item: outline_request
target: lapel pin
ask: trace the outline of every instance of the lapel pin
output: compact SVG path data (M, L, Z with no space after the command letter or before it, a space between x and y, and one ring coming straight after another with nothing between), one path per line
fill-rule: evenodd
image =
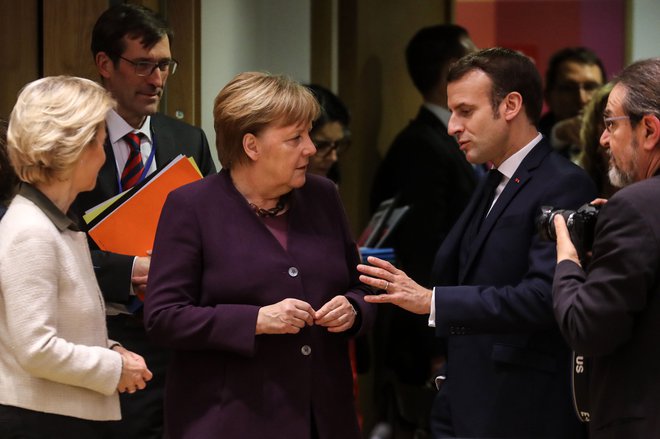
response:
M520 183L520 179L516 177L514 180L516 184L519 184Z

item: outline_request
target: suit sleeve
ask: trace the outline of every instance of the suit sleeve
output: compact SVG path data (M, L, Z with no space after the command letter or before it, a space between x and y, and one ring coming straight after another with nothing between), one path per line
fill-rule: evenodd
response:
M346 251L346 260L347 268L350 274L350 286L345 295L357 311L358 315L353 327L347 331L347 335L352 336L360 336L365 334L372 327L375 319L377 305L368 303L364 300L364 296L371 293L371 288L359 282L359 274L357 267L361 260L357 246L351 234L348 222L339 194L333 184L331 189L334 194L335 210L340 217L337 223L341 224L342 236Z
M610 354L630 338L635 324L635 316L647 306L647 296L657 281L658 246L652 227L632 204L620 197L614 197L603 207L598 220L593 257L588 269L588 275L576 264L569 261L560 262L555 273L553 289L554 311L562 333L573 349L582 354L590 356L601 356Z
M90 207L99 203L99 199L92 199L91 193L81 193L72 205L69 213L75 217L80 227L86 231L91 254L94 271L102 293L106 302L123 303L127 303L130 297L132 272L135 256L126 255L109 252L101 250L88 233L89 231L83 218L83 214L86 208Z
M213 161L208 142L207 138L203 130L199 130L201 138L200 143L201 150L199 153L199 166L200 170L204 176L207 176L216 173L216 167Z
M575 172L562 178L561 182L548 186L544 195L539 199L538 205L530 205L525 224L505 224L510 235L510 243L497 253L490 252L491 261L486 260L481 263L481 269L496 270L493 266L503 264L497 269L512 270L515 265L523 273L517 283L504 282L498 284L448 286L435 286L436 332L441 336L452 335L452 328L458 327L461 334L498 332L505 333L527 332L553 328L556 324L552 310L551 284L556 262L556 254L555 243L542 240L536 230L535 221L540 204L575 208L595 197L595 189L585 174ZM518 239L522 242L529 240L526 260L518 243L511 242ZM531 239L524 237L528 233L532 233ZM506 237L500 236L500 241L506 241ZM493 273L493 277L497 277L499 273ZM518 250L513 250L517 246Z

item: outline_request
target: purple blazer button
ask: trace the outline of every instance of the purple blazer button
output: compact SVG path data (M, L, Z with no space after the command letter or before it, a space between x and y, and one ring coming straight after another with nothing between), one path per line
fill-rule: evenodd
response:
M290 267L288 270L288 274L292 277L296 277L299 273L298 269L295 267Z
M312 350L310 346L308 345L303 345L301 349L301 353L306 356L310 355Z

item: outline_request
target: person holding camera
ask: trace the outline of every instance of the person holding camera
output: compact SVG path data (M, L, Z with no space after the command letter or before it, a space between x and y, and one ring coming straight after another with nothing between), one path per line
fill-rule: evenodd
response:
M605 111L605 127L600 140L610 155L609 177L614 186L622 187L601 209L596 223L593 250L588 266L582 266L562 215L555 215L554 222L557 239L557 263L552 291L555 317L565 338L576 353L589 359L588 397L591 439L657 437L660 427L658 412L660 405L660 282L660 133L660 57L637 62L624 69L615 80Z
M446 372L432 409L431 426L433 437L582 438L584 431L571 407L569 364L570 352L558 329L552 310L551 285L555 264L555 244L539 237L537 221L541 206L548 205L576 208L596 195L595 185L584 171L557 153L536 129L542 106L541 79L533 62L526 56L510 49L491 48L465 56L450 66L447 91L449 108L452 112L448 127L471 163L493 163L494 167L475 193L438 251L434 264L433 291L420 285L391 264L374 257L367 258L370 265L358 265L362 281L387 293L365 296L367 302L392 303L416 314L430 314L429 323L446 342Z

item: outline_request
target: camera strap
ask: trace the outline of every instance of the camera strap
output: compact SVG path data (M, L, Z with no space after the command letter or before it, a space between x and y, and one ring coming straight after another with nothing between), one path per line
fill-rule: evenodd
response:
M590 363L589 359L572 351L572 386L573 402L574 408L578 417L582 422L587 423L590 421L590 416L588 392L589 370Z

